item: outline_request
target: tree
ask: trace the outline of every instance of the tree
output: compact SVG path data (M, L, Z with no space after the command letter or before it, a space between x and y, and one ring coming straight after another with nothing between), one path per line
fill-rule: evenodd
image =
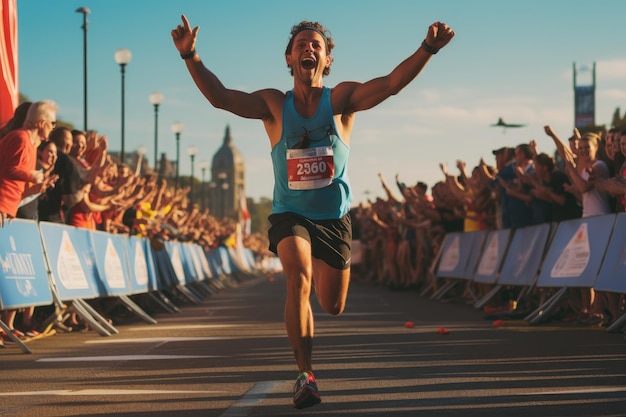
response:
M623 120L620 115L620 108L618 107L614 112L611 124L612 127L616 127L623 123Z
M266 234L269 227L268 217L271 213L272 204L272 200L266 197L261 197L258 202L253 201L248 208L250 212L251 222L251 229L252 233L257 233Z

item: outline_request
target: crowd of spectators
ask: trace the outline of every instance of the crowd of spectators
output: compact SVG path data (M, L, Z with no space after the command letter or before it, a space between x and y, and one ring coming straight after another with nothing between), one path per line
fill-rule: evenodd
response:
M447 233L521 227L547 222L556 222L626 210L626 131L611 129L604 135L592 132L581 134L576 129L565 142L547 125L544 132L554 141L556 153L540 152L535 141L493 150L494 165L481 159L470 171L465 160L456 161L457 173L440 163L442 179L430 188L421 181L409 186L396 175L393 187L379 174L385 196L353 208L354 239L360 243L362 261L353 267L356 278L395 289L438 287L438 282L429 271ZM163 240L192 241L209 251L220 245L232 245L237 227L235 219L213 217L206 209L190 203L187 188L177 189L153 172L140 172L139 166L132 168L108 154L108 138L95 131L72 130L56 124L56 103L45 100L34 103L23 103L15 111L14 118L0 129L0 225L14 217L61 223L94 230L143 236L156 243ZM623 294L599 293L589 288L572 295L563 310L581 324L606 325L624 313ZM36 335L32 308L2 311L2 319L19 338ZM245 236L244 245L259 254L267 254L267 238L258 234ZM469 301L490 291L487 285L469 283L464 293L456 295ZM66 327L81 328L74 315ZM534 302L546 294L535 294Z
M540 152L535 141L521 143L514 148L504 147L492 151L495 160L493 165L481 159L469 172L466 161L458 160L454 174L445 164L440 164L442 179L433 186L429 195L425 184L419 181L413 186L407 185L396 176L394 188L379 174L385 197L363 203L353 209L355 236L361 247L360 264L354 268L357 278L395 289L429 287L436 290L440 284L430 271L446 233L515 228L625 211L626 207L626 132L613 128L604 135L593 132L580 133L576 128L565 142L547 125L544 132L555 144L556 152ZM624 313L624 294L595 292L592 288L569 290L569 296L559 312L563 319L587 325L608 325ZM469 282L465 288L451 295L473 303L491 290L492 286ZM514 308L518 290L511 288L491 301L488 310ZM529 308L536 309L547 295L545 289L536 289L524 298Z
M13 118L0 129L0 226L13 218L62 223L82 228L135 235L148 238L156 245L164 240L190 241L201 245L207 252L221 245L234 245L237 234L237 220L229 218L217 218L189 200L189 188L177 189L153 172L140 173L140 159L134 169L109 154L107 137L95 131L72 130L67 127L57 126L56 116L57 106L53 101L46 100L38 102L21 104L15 111ZM27 309L2 311L2 320L18 338L35 337L39 332L32 321L33 307ZM267 254L267 242L264 236L254 234L244 237L243 245L260 254ZM85 326L73 315L58 326L64 329L77 329ZM10 339L3 333L0 342Z

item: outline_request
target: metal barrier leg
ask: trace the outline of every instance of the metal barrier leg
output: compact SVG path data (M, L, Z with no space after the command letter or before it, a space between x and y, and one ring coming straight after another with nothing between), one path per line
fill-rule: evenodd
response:
M127 296L126 295L122 295L118 297L122 303L124 303L129 309L146 322L150 324L155 324L158 322L149 315L138 305Z
M422 297L425 297L429 292L433 290L433 285L434 284L430 283L425 287L424 287L420 293L421 298Z
M111 333L118 334L119 332L110 322L92 307L84 300L80 299L78 300L81 304L82 308L86 310L100 325L106 329Z
M611 324L606 330L608 332L618 332L625 324L626 326L626 314L624 314L615 320Z
M21 340L14 335L9 327L1 320L0 321L0 327L9 338L21 349L23 353L26 353L31 354L32 352Z
M180 294L186 298L191 302L195 304L200 304L202 300L196 297L189 289L182 285L178 284L175 288Z
M159 306L165 310L170 313L180 313L181 310L168 298L165 295L158 291L152 291L147 294L152 300L156 302Z
M502 285L496 285L484 296L474 304L474 308L478 309L482 308L489 300L499 292L502 287Z
M80 303L78 298L77 300L73 300L71 308L73 310L85 321L93 328L102 336L111 336L111 332L110 332L96 320L84 306L85 303Z
M440 299L458 283L456 280L451 280L447 282L434 293L431 295L430 299L434 300L438 300Z
M525 318L525 320L532 324L536 324L540 322L547 317L558 304L566 294L568 288L564 287L558 291L544 303L541 305L534 311Z

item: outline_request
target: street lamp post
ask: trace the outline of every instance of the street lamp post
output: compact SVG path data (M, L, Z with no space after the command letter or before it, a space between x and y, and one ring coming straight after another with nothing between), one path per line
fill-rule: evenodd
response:
M226 195L228 188L229 190L229 185L227 181L229 175L225 172L220 172L218 175L219 183L221 210L221 218L225 217L226 209Z
M149 99L151 103L154 107L154 171L158 172L157 166L158 162L158 110L159 106L163 101L164 97L162 93L158 92L153 92L155 93L150 94Z
M86 7L81 7L76 10L77 13L83 13L83 24L81 28L83 29L83 64L84 86L84 131L88 130L88 121L87 113L88 103L87 96L88 98L87 77L87 32L88 24L87 16L90 12L90 9Z
M190 202L193 203L194 199L194 160L199 150L197 146L192 146L187 149L188 154L190 157L191 167L190 188Z
M200 204L202 208L206 207L205 200L205 177L206 171L209 167L209 163L206 161L201 161L199 165L201 169L201 176L202 180L201 185L201 190L200 194L201 204Z
M179 180L180 152L180 136L184 128L184 123L177 121L172 124L171 127L172 132L175 134L176 144L176 164L175 185L175 189L178 190Z
M228 192L229 186L230 185L226 182L225 181L222 185L221 190L222 188L222 217L226 217L226 196Z
M114 55L115 61L120 65L121 73L121 144L120 159L121 163L125 163L125 131L124 127L125 107L125 66L131 61L132 57L131 53L128 49L122 48L116 51Z

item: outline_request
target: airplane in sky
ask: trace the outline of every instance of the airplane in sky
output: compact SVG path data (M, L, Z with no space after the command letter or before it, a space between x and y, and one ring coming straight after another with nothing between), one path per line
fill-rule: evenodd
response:
M519 124L507 123L502 119L504 118L499 118L497 123L490 125L493 127L513 128L518 128L523 127L526 125L524 124Z

